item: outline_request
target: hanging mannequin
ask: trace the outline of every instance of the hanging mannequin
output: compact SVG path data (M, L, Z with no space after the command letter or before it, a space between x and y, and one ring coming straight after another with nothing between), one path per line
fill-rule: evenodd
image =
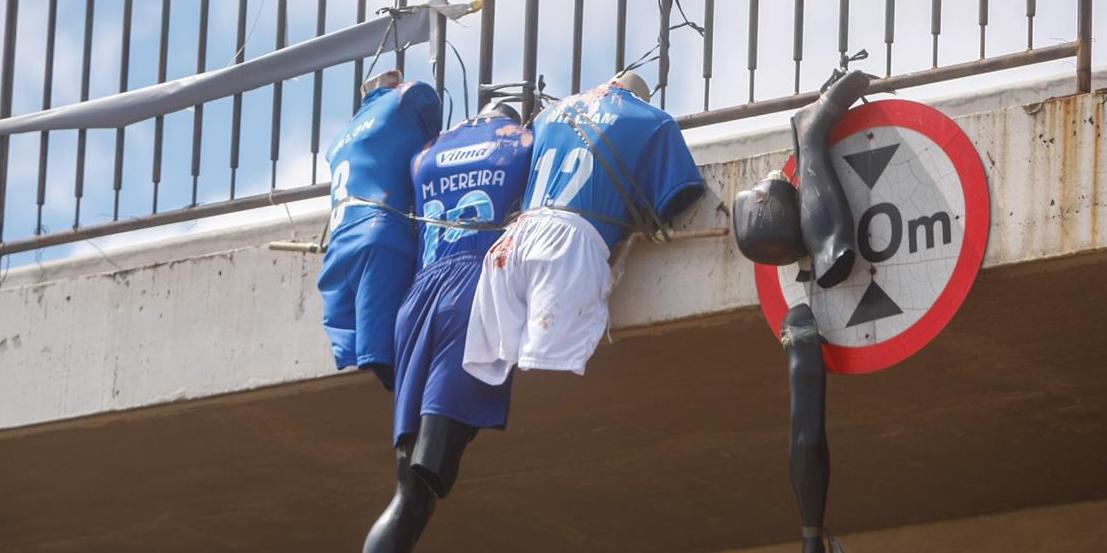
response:
M518 125L520 115L505 103L489 102L477 116L439 135L414 156L411 165L415 212L421 223L419 269L399 311L395 332L396 356L396 404L394 436L397 459L397 484L393 499L371 528L364 545L365 553L398 553L412 551L433 513L438 499L445 499L456 482L464 449L481 428L503 428L506 422L511 383L493 387L478 381L462 371L461 359L471 299L480 271L480 260L499 234L488 229L470 230L456 223L500 224L512 205L517 204L525 185L530 163L530 132Z
M615 246L633 232L643 231L650 236L665 234L665 224L703 194L702 179L676 122L665 112L648 104L649 86L633 71L624 71L596 87L553 103L534 118L534 160L521 214L486 258L471 317L465 352L465 371L492 386L505 381L515 370L539 369L584 374L586 365L607 328L612 275L610 261Z
M739 192L733 203L732 214L735 235L740 251L753 262L774 265L787 265L798 261L811 268L812 280L825 289L848 278L853 263L854 223L848 203L830 161L826 134L868 87L868 77L857 70L847 74L830 86L816 102L798 111L792 119L797 160L798 192L777 170L750 189ZM822 354L822 341L814 314L806 302L790 308L782 323L781 342L788 356L791 407L790 458L790 478L802 520L802 545L804 553L825 553L824 538L833 545L823 528L830 472L830 459L825 427L826 377Z

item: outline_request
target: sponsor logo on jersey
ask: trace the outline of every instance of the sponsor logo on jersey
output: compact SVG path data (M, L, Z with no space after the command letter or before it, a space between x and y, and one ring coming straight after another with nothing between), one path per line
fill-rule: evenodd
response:
M487 159L497 148L498 142L494 141L485 142L443 151L436 154L435 158L436 162L439 167L448 167L466 164Z

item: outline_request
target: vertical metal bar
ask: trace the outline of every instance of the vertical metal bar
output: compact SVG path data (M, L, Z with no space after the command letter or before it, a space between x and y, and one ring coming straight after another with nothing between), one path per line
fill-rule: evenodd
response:
M709 110L710 90L711 79L713 75L713 46L715 1L713 0L705 0L704 25L703 67L704 89L703 111Z
M849 17L849 0L840 0L839 5L838 40L838 48L840 55L840 59L844 59L848 57Z
M495 0L484 0L481 16L481 28L478 79L479 85L486 85L492 82L495 24ZM484 92L480 92L478 87L478 111L490 100Z
M317 166L320 141L321 111L321 101L323 81L323 70L315 70L313 77L313 108L311 146L312 162L311 182L314 186L317 182ZM325 33L326 0L317 0L316 37L320 36Z
M941 0L932 0L931 21L932 47L932 67L938 67L938 52L939 36L941 32L941 9L942 7Z
M1079 93L1087 93L1091 91L1091 64L1092 42L1092 14L1093 4L1092 0L1079 0L1078 9L1078 40L1079 46L1077 54L1077 89Z
M7 0L5 15L5 20L2 59L0 70L0 118L8 118L11 114L18 11L19 0ZM5 215L6 191L9 156L10 135L2 135L0 139L0 243L3 243L3 235Z
M583 29L583 16L584 0L574 0L574 10L572 54L571 85L571 93L575 94L580 92L581 80L582 35Z
M978 15L979 35L979 59L985 59L986 29L988 24L989 12L989 0L979 0Z
M44 66L44 81L42 97L42 110L50 109L52 102L52 96L53 68L56 38L57 10L57 0L49 0L48 14L46 52ZM49 131L42 131L40 135L38 177L36 201L37 209L35 235L39 235L43 232L42 222L43 208L46 196L47 171L49 151Z
M1033 34L1034 18L1036 15L1036 0L1027 0L1026 5L1027 29L1027 49L1033 49Z
M155 132L154 153L152 174L153 190L152 213L157 213L159 191L161 176L162 151L164 128L164 116L160 115L155 118ZM171 8L171 0L163 0L162 5L158 76L158 84L166 81L168 46L169 19Z
M405 49L401 49L395 53L395 61L396 59L395 69L402 73L405 69ZM403 8L407 6L409 0L396 0L396 7Z
M538 16L539 0L526 0L525 7L524 32L523 67L523 81L536 86ZM522 121L529 121L534 107L534 99L526 99L522 104Z
M123 10L123 29L120 50L119 93L125 92L128 87L130 42L132 23L133 0L125 0ZM119 205L122 183L124 150L125 142L125 127L118 127L116 131L113 188L114 195L113 202L113 221L117 221L119 217Z
M798 95L800 88L800 82L801 64L803 56L803 39L804 17L804 0L794 0L794 7L793 45L794 77L794 93Z
M670 25L673 0L661 0L660 4L659 25L659 54L658 77L657 88L660 92L660 108L665 109L668 79L668 75L670 67L670 59L669 55L670 45Z
M273 86L271 129L271 146L270 150L271 170L271 190L276 190L276 168L280 150L281 124L281 116L283 93L283 81L277 81ZM279 0L277 10L275 50L283 49L287 44L287 0Z
M360 88L364 78L364 59L359 57L354 62L353 82L352 105L352 113L356 113L360 106L361 100ZM357 23L361 23L365 21L366 11L366 0L357 0Z
M203 103L195 106L193 126L192 159L191 165L192 185L191 206L197 206L198 182L198 177L200 173L203 118ZM208 29L209 0L201 0L197 55L196 74L203 73L206 69L206 56Z
M239 160L242 108L242 93L233 95L233 107L230 152L230 181L229 198L234 200L236 191L236 178ZM238 7L236 37L236 50L234 64L241 64L244 60L245 39L246 31L247 0L239 0Z
M757 66L757 59L759 4L759 0L750 0L749 7L748 57L747 66L749 73L749 102L754 102L755 78L755 74Z
M626 26L627 8L627 0L618 0L617 4L616 27L616 38L615 67L616 73L623 71L625 67Z
M433 14L437 21L436 32L436 45L434 69L435 84L435 88L440 98L444 98L445 82L446 54L446 17L440 14Z
M89 95L90 69L95 0L86 0L81 83L80 102L87 102ZM81 203L83 197L85 158L87 139L87 129L78 129L77 164L75 174L74 194L75 198L75 210L73 228L79 228Z
M895 10L896 4L895 0L886 0L885 5L885 24L884 41L886 45L886 77L892 75L892 46L894 42L895 18Z

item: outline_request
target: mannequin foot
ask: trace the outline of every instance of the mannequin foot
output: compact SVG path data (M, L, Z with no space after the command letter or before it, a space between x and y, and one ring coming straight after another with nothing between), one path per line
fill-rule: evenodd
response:
M802 538L802 553L825 553L825 549L822 538Z

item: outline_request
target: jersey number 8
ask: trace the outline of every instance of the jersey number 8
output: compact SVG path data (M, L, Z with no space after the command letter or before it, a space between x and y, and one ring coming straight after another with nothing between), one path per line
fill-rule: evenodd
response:
M344 201L349 195L347 187L350 171L350 165L348 160L343 160L335 169L332 176L332 188L331 192L332 206L332 210L330 218L330 231L333 232L341 223L344 217L347 204Z

